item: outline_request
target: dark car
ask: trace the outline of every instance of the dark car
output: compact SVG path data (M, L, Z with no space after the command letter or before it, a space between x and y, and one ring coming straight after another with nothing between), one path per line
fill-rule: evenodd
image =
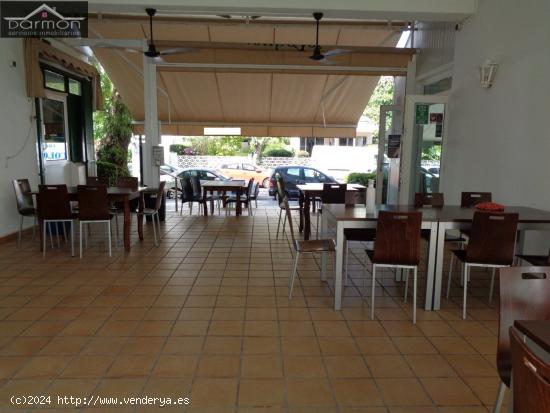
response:
M177 175L180 180L185 177L189 177L197 176L201 180L229 180L231 179L221 174L214 169L206 168L185 168L180 171Z
M270 178L269 189L269 195L275 197L277 192L275 177L278 174L282 176L285 188L290 198L298 198L299 192L296 185L303 183L338 183L335 179L313 167L303 166L279 166L274 169Z

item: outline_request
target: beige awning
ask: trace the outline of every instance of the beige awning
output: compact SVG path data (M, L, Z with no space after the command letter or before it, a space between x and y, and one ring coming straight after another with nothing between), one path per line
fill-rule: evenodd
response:
M336 47L350 49L352 53L333 58L334 65L325 65L307 59L311 51L301 52L288 46L278 50L257 43L295 45L314 43L313 25L254 24L238 25L204 23L179 24L171 20L155 22L155 35L159 48L186 45L195 47L195 52L166 57L165 62L175 65L157 67L158 112L163 134L202 135L204 126L240 126L242 135L263 136L285 136L354 137L357 123L381 75L386 74L404 74L413 51L392 48L399 38L400 31L383 28L329 25L321 31L321 43L329 45L325 50ZM94 47L94 52L138 122L144 120L142 57L140 53L131 53L125 50ZM123 19L114 24L113 20L90 21L90 35L106 39L143 39L148 30L143 21ZM136 125L136 132L142 131L141 125Z

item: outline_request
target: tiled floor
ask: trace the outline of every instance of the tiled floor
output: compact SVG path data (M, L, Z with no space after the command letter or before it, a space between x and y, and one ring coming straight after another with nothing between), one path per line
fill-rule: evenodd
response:
M151 227L146 230L146 241L140 243L134 235L132 250L127 256L119 247L109 260L101 242L90 247L82 260L70 257L68 250L49 251L43 260L34 241L27 239L20 251L15 244L0 245L0 412L29 410L33 406L16 407L10 404L10 395L52 395L51 404L39 408L78 411L74 406L58 407L57 395L81 397L109 396L114 397L190 397L190 407L166 407L160 411L265 413L411 413L416 412L474 413L490 411L498 383L495 365L497 311L486 304L488 272L473 274L467 322L460 319L460 289L455 285L452 301L443 300L443 310L435 312L418 311L418 324L412 326L410 304L403 304L403 287L388 270L377 288L376 321L369 320L369 304L361 299L363 249L360 244L353 245L350 269L353 285L345 289L344 311L336 312L332 309L332 286L319 281L319 257L304 257L300 263L298 281L292 301L287 299L287 284L291 263L291 248L287 238L275 238L278 210L262 202L253 217L201 217L169 213L163 228L163 240L157 249L151 241ZM115 412L159 411L159 407L116 405ZM92 411L112 411L106 407L94 407Z

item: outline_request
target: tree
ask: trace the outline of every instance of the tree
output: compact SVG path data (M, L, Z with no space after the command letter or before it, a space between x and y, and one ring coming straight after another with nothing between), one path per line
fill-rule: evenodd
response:
M369 118L373 122L378 125L380 120L379 118L380 108L381 105L388 105L393 104L394 84L394 78L389 76L382 76L372 94L363 114Z
M133 134L131 125L133 119L131 113L122 100L111 81L101 66L97 64L101 77L101 84L104 100L104 110L94 112L94 138L96 142L97 150L97 156L98 176L105 176L109 178L112 185L119 176L128 176L129 172L128 168L129 152L128 148Z

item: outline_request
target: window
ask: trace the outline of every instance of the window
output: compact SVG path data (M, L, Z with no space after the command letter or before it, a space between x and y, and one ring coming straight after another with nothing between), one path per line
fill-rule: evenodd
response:
M203 170L199 170L201 171L198 171L198 176L200 180L216 180L217 178L217 176L212 173L208 171Z
M224 166L224 169L231 169L235 170L239 169L238 164L228 164Z
M318 171L313 169L308 168L304 168L304 172L305 182L308 183L323 183L328 181L327 176Z
M65 127L65 106L63 101L44 98L42 101L42 112L44 128L43 145L42 155L45 161L54 161L67 160L67 139Z
M68 79L69 93L71 94L81 96L82 91L81 90L81 82L71 78Z
M339 146L353 146L353 138L339 138Z
M48 70L44 70L44 75L45 87L51 89L64 92L66 91L65 84L65 77L59 74Z
M300 168L287 168L285 172L285 176L286 174L290 179L299 180L300 178Z
M242 164L242 169L248 171L255 171L256 169L253 165L249 164Z

